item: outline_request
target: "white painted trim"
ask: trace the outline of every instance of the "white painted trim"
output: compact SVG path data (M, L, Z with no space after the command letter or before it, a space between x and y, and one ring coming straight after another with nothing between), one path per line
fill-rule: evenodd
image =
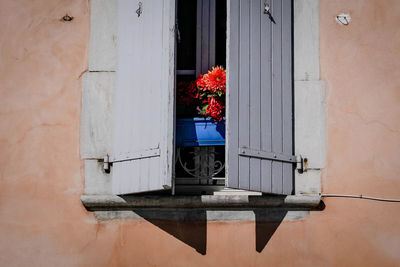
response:
M319 48L319 0L294 0L294 94L295 108L294 112L295 116L295 155L299 154L308 159L308 170L302 174L295 172L295 194L317 194L321 192L321 170L325 167L326 147L326 139L325 106L324 102L325 94L325 88L324 83L320 81Z
M117 36L117 1L103 0L90 0L90 30L89 53L89 71L115 71L117 58L116 52Z
M315 81L320 79L319 68L319 0L293 0L294 16L293 20L294 26L294 81L309 81L313 80Z

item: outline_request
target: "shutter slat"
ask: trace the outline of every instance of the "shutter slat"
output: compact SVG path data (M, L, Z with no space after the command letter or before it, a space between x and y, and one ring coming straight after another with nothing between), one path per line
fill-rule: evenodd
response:
M271 29L272 25L270 19L265 16L265 14L261 13L261 54L261 74L261 113L261 150L266 151L272 151L272 120L272 115L271 111L272 103L271 99L272 93L271 61ZM266 192L271 192L272 188L272 161L268 160L262 160L261 175L261 191ZM260 8L264 9L264 4L262 0ZM271 5L270 0L268 0L266 4Z
M239 9L239 0L231 0L227 2L227 12L228 16L227 31L227 97L226 98L228 110L227 108L226 141L226 163L227 185L233 188L239 188L239 175L238 156L235 148L239 147L238 141L239 113L239 109L238 105L239 99L239 34L239 17L237 12Z
M281 13L281 0L272 0L271 12L276 24L273 25L272 30L272 151L275 152L282 153L283 148L282 129L282 67L281 54L282 50ZM272 162L272 192L277 194L282 193L283 184L282 180L283 170L283 164L280 162Z
M230 1L230 7L228 11L228 77L227 112L228 116L227 129L227 159L228 187L280 194L288 194L292 192L293 163L283 162L277 159L272 161L268 155L293 155L292 101L291 22L291 0L267 0L275 23L271 22L267 14L263 14L265 0L245 0L241 1ZM239 148L246 151L255 151L255 155L238 155ZM233 123L234 118L238 118L238 124Z
M261 41L260 30L260 16L262 9L260 9L260 4L261 0L251 0L250 5L250 58L250 120L249 118L250 126L250 149L260 150L261 132L260 112L261 108L260 98L261 96L260 86L261 74L261 70L260 66L261 62L260 45ZM261 186L261 159L257 158L250 158L250 183L249 190L260 190Z
M283 19L282 22L282 73L283 107L292 106L292 51L291 47L292 41L292 25L291 20ZM282 110L283 116L283 153L288 154L293 154L293 109L285 108ZM294 164L283 163L283 194L291 194L293 186L293 176ZM291 17L292 4L292 0L282 0L282 18Z
M239 121L239 147L249 147L250 143L249 129L250 127L250 118L249 109L250 101L249 97L250 75L250 6L250 0L242 0L240 3L240 8L239 12L240 18L239 33L240 37L239 52ZM244 189L249 189L250 160L249 158L239 157L239 186Z

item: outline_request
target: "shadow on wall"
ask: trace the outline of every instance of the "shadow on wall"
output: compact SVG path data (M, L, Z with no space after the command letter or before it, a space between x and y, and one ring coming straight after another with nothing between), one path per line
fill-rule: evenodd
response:
M254 210L255 216L256 250L257 252L261 252L267 244L277 229L285 217L288 211L283 209L272 210L264 209L258 209Z
M136 210L135 208L134 212L146 220L188 245L194 248L199 253L206 256L207 236L207 209L150 209ZM256 251L261 252L265 247L285 217L288 211L284 209L256 209L252 210L255 213Z
M146 220L190 246L194 248L199 254L206 255L207 233L206 229L207 227L207 223L206 210L200 209L146 209L144 210L132 210L137 214Z

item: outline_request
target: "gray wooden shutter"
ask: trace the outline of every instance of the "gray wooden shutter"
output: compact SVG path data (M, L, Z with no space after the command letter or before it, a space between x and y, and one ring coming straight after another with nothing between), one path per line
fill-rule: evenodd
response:
M113 165L112 172L112 190L114 194L123 194L150 191L171 188L173 149L174 83L174 42L175 0L118 0L118 53L117 80L114 103L114 150L112 156Z
M227 63L228 77L227 88L227 187L258 191L277 194L291 194L293 187L293 174L295 157L293 156L293 137L292 62L292 0L229 0L228 5L228 56ZM264 14L265 2L270 8L272 20L268 14Z

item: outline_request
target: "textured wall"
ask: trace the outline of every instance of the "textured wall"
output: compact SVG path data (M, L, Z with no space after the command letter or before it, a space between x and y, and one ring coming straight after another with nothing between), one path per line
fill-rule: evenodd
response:
M1 147L0 158L1 163L0 172L0 266L56 266L59 261L66 266L70 266L80 261L80 254L87 239L85 235L93 227L84 220L90 220L80 203L79 196L83 190L83 171L79 157L79 130L81 83L80 75L87 67L87 53L89 26L89 5L87 1L59 0L43 0L37 1L19 0L0 1L0 136ZM69 23L59 20L67 13L75 18Z
M400 205L363 200L327 199L325 211L315 212L304 219L256 226L254 222L210 222L206 225L195 223L170 223L132 219L97 222L92 213L87 212L78 199L83 190L83 170L79 155L79 133L81 86L81 74L87 67L87 54L89 34L89 3L85 0L2 0L0 4L0 140L2 147L0 154L0 266L7 266L217 266L358 266L394 266L400 264L400 229L398 225L400 217ZM320 0L320 19L321 75L327 86L328 159L323 186L324 193L360 193L386 197L400 197L400 167L397 156L400 146L400 30L400 4L398 0L334 0ZM348 27L337 25L334 17L341 12L349 12L353 18ZM74 20L68 23L59 20L66 13L74 16ZM206 243L206 255L199 254L193 247L203 250ZM261 245L262 252L255 251Z
M326 83L327 124L328 140L327 166L323 183L323 193L351 193L391 198L400 198L400 165L396 158L400 144L400 2L396 0L381 1L375 0L361 0L353 1L337 0L333 1L323 0L320 6L320 33L321 77ZM377 265L385 263L392 266L400 264L400 228L396 225L400 218L400 203L387 203L362 200L328 199L326 203L327 209L317 216L327 221L324 225L329 232L324 232L324 238L332 249L330 257L332 261L341 262L348 260L354 264ZM352 20L348 26L341 26L335 22L335 16L342 12L351 14Z

